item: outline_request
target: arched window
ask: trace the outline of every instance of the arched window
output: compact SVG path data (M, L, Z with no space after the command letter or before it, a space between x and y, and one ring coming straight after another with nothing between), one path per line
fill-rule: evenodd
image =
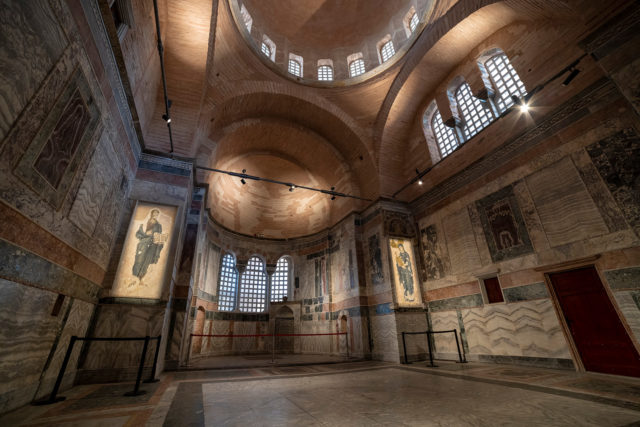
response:
M381 60L382 63L386 62L389 59L395 54L395 51L392 40L390 40L385 43L384 44L380 50Z
M244 23L249 33L251 32L252 22L252 18L245 6L246 5L242 5L241 8L241 16Z
M219 282L218 297L218 307L220 311L233 311L235 307L237 282L238 273L235 266L235 258L230 254L225 254L222 259L222 263Z
M460 108L465 121L465 129L466 138L470 139L486 126L490 124L493 119L493 116L490 110L482 105L481 101L473 95L469 85L465 81L458 89L455 95L457 103Z
M413 13L409 22L409 25L411 33L412 33L416 30L417 26L418 26L419 20L417 13Z
M364 73L365 71L365 67L364 60L360 58L354 60L349 63L349 73L350 77L355 77Z
M452 153L459 145L454 130L444 124L442 117L438 110L436 110L431 119L431 128L433 131L436 139L437 145L441 155L441 159Z
M263 41L261 46L261 50L264 55L265 53L265 56L270 57L271 55L271 50L269 46Z
M293 59L289 59L288 67L288 71L289 73L299 77L303 76L302 75L302 69L301 65L297 60Z
M282 257L277 261L276 269L271 278L271 283L270 302L281 302L283 298L288 296L289 282L289 273L290 269L289 265L289 261L286 257Z
M261 48L261 52L266 56L273 61L275 61L275 57L276 47L275 43L265 34L263 34Z
M259 258L255 256L249 259L247 266L241 277L238 305L240 311L249 312L263 312L266 308L266 301L267 279L263 261Z
M510 96L514 95L519 98L524 96L527 92L524 85L506 55L503 53L494 56L485 62L485 66L491 79L494 84L497 91L494 99L499 112L502 113L514 103Z
M331 66L327 65L323 65L319 67L318 68L318 80L323 81L332 81L333 79L333 70Z

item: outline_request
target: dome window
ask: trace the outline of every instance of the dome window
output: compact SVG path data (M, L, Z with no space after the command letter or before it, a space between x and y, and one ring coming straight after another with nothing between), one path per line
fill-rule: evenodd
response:
M365 67L364 60L360 58L354 60L349 63L349 73L350 77L355 77L364 73L365 71Z
M301 65L297 60L293 59L289 59L288 67L288 71L289 73L298 77L302 77L302 69Z
M318 80L321 81L332 81L333 79L333 70L331 66L327 65L323 65L319 67L318 68Z
M419 21L417 13L413 13L413 14L411 17L409 24L409 26L411 33L415 32L416 29L419 23Z
M245 6L246 5L242 5L241 8L241 16L246 28L249 33L251 32L252 22L252 18Z
M395 53L395 51L392 40L390 40L385 43L384 44L380 50L381 59L381 63L383 63L389 60Z

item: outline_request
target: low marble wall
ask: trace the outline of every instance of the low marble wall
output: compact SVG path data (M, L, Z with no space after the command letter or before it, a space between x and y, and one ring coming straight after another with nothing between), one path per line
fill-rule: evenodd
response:
M373 348L372 349L372 358L375 360L380 360L392 362L400 362L400 356L396 328L396 319L394 315L390 314L375 316L371 316L371 331Z
M58 297L56 293L0 279L0 286L2 293L0 300L0 323L4 326L0 330L0 413L5 412L29 402L50 392L68 344L70 335L84 335L93 311L94 305L77 299L66 297L56 316L52 315L52 311ZM79 347L73 354L62 389L69 388L72 384L75 371L71 365L75 366L79 353Z

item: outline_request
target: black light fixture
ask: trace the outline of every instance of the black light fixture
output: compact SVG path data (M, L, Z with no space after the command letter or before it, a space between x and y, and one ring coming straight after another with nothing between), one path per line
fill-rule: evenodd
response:
M580 72L580 70L576 68L571 68L569 74L563 82L562 85L564 87L568 86L571 82Z
M417 168L415 169L418 180L417 181L418 185L423 185L423 182L421 178L419 169Z
M290 192L297 188L304 190L313 191L330 195L332 201L339 197L349 198L371 202L374 200L354 195L335 191L335 187L333 187L329 190L321 189L303 185L299 185L289 182L280 181L272 179L246 174L246 169L243 169L241 173L195 165L195 168L212 172L226 174L234 177L238 177L243 185L246 184L246 180L262 181L269 183L287 186Z

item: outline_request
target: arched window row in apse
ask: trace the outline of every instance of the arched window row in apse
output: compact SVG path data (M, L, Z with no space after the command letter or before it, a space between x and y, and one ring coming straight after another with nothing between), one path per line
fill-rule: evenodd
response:
M236 260L232 254L226 253L222 259L218 288L218 310L223 311L264 312L267 308L267 299L272 302L279 302L289 295L291 263L288 257L282 257L277 261L276 269L271 278L269 292L267 292L269 279L263 260L256 256L250 258L244 271L239 275L236 265Z
M365 73L365 63L360 52L359 58L355 59L350 58L359 54L350 55L347 59L347 64L349 73L349 77L355 77ZM420 21L418 15L412 5L405 19L407 38L411 37L416 30ZM387 40L378 49L381 64L389 60L396 53L392 40ZM261 52L270 59L275 62L275 55L276 45L264 34L261 46ZM320 65L317 70L317 81L332 81L334 73L333 67L328 65ZM298 77L302 77L302 56L298 60L292 59L290 54L287 69L289 73ZM248 32L251 33L253 20L245 5L241 5L240 12L240 16Z
M474 96L469 85L463 81L453 92L456 106L459 110L462 123L452 128L443 122L442 116L434 101L423 117L423 125L425 133L430 132L435 140L441 159L450 154L459 146L470 139L487 126L514 104L512 96L520 98L526 95L526 88L504 52L497 50L495 54L484 60L481 66L494 88L487 88L489 93L494 94L486 100L482 100ZM424 136L429 140L428 135Z

